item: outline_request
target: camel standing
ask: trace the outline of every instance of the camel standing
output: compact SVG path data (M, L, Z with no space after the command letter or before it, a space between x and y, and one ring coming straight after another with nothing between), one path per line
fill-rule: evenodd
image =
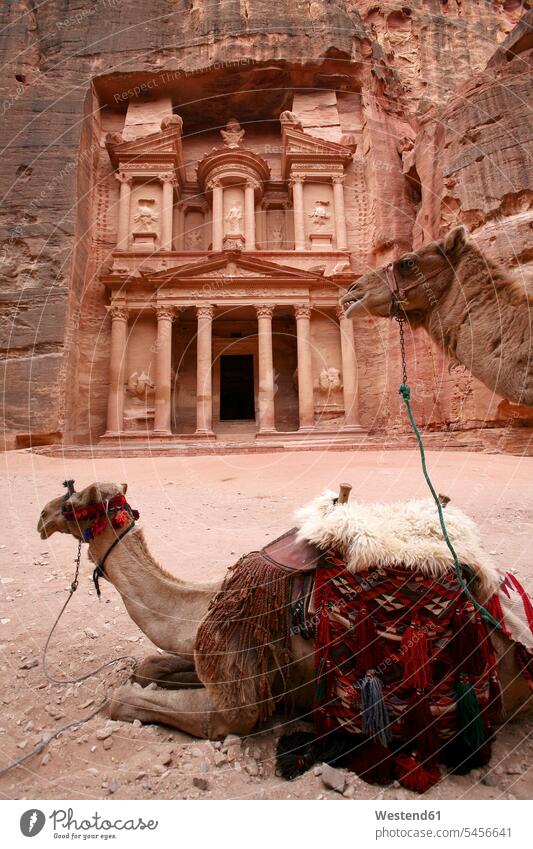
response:
M220 584L195 585L178 579L162 569L149 552L141 529L136 525L115 544L118 532L110 526L89 542L89 559L100 564L105 556L105 576L121 595L129 615L150 640L168 654L148 656L137 671L137 680L157 682L160 686L147 688L132 684L123 685L115 693L110 708L112 718L125 721L157 722L172 726L199 738L218 739L230 733L248 735L258 723L260 697L253 691L258 672L246 655L239 658L247 686L241 691L231 676L231 645L224 648L216 680L205 673L205 660L195 652L196 633ZM80 540L89 522L67 520L64 508L84 508L126 494L126 484L101 483L91 485L65 499L61 496L44 505L37 527L43 540L57 532L70 534ZM290 692L295 706L303 716L312 710L315 678L313 641L291 635L290 642L291 655L290 672L284 681L285 693ZM508 716L512 716L525 705L530 696L528 685L519 672L509 640L499 636L495 642L505 706ZM163 688L189 682L194 667L203 688L170 690ZM237 690L245 695L240 700L236 698Z
M397 287L400 292L399 306L402 314L413 327L423 326L438 345L452 358L460 362L488 387L508 401L533 407L533 296L474 245L465 227L461 225L450 231L443 241L430 243L416 251L406 253L389 266L370 271L358 280L341 299L347 316L352 318L365 313L377 316L391 316L392 290Z

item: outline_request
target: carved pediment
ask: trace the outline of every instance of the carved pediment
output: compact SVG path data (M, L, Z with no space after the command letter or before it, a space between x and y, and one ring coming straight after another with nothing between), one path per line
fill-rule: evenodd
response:
M273 280L278 279L311 282L323 277L319 274L301 269L253 258L244 257L240 254L225 252L220 255L197 262L163 270L149 274L150 282L157 282L159 286L166 281L210 279L226 279L239 278Z
M337 165L341 164L343 168L353 158L354 146L336 143L331 141L312 136L301 130L285 126L283 130L283 146L282 169L284 177L288 178L292 164L306 166L312 163L320 163L324 165Z
M115 168L135 169L137 167L143 170L160 167L165 168L174 168L184 179L184 171L181 136L182 132L182 122L178 115L162 121L162 128L159 132L150 134L139 138L127 141L122 140L120 134L112 133L106 137L106 146L111 162Z

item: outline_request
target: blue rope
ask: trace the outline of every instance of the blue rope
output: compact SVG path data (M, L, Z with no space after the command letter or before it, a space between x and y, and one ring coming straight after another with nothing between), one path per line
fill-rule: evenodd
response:
M407 383L401 383L399 390L399 394L401 395L406 407L411 426L417 439L419 448L422 468L425 479L430 490L437 507L443 537L452 555L457 579L461 588L469 599L479 611L482 617L497 629L501 630L501 625L484 606L479 603L471 593L463 577L463 569L453 545L448 535L443 513L442 505L434 488L427 470L424 447L421 435L416 424L412 411L410 401L410 388Z

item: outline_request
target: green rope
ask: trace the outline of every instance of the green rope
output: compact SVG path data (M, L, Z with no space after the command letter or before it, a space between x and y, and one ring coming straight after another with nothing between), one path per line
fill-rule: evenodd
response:
M452 555L457 579L461 588L469 599L479 611L482 617L496 628L501 630L501 625L491 614L486 608L477 601L471 593L466 582L464 580L462 572L462 566L452 543L449 538L444 518L442 506L429 476L426 465L424 445L413 415L410 402L410 389L407 383L402 383L399 388L399 392L405 404L410 422L418 442L423 473L438 510L439 519L444 539Z

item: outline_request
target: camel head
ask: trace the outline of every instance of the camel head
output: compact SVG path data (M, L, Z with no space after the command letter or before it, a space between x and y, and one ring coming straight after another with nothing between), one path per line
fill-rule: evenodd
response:
M354 318L358 315L366 313L376 316L390 317L392 300L391 287L396 285L400 292L400 307L407 317L420 320L428 311L438 303L444 293L451 285L454 278L456 265L469 243L468 230L461 225L451 230L442 241L429 243L416 252L408 252L392 263L392 268L388 274L386 266L369 272L356 281L340 300L347 317Z
M68 520L65 516L65 511L72 511L108 500L118 495L125 495L127 488L127 484L99 483L94 483L77 492L68 493L53 499L46 503L41 512L37 526L37 530L42 539L46 539L56 532L70 534L79 540L83 540L83 531L90 524L89 520Z

